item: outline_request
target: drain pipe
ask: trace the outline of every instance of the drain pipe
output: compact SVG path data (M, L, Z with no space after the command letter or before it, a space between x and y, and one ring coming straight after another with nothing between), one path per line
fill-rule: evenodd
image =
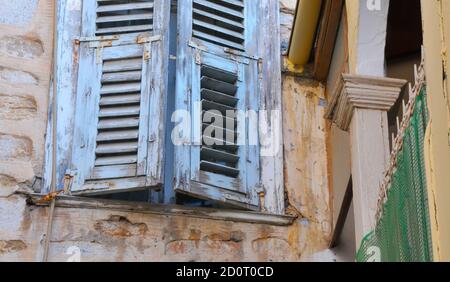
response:
M54 1L53 18L54 33L53 38L53 48L52 67L52 72L50 82L50 92L52 99L52 109L51 113L52 123L52 161L51 184L51 193L55 193L57 189L56 184L57 179L56 172L56 163L57 159L56 155L57 145L57 101L56 80L58 47L57 44L58 30L57 25L58 21L57 16L59 1ZM50 204L49 215L47 224L47 228L45 236L43 256L42 261L47 262L48 261L49 247L53 224L53 220L56 201L54 197Z
M289 45L288 56L290 63L297 66L303 66L308 63L313 46L318 23L321 11L322 0L298 0L296 9L296 13Z

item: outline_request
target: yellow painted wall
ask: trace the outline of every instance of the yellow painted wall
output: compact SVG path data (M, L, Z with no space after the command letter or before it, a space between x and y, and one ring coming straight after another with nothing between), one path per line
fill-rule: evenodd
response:
M444 81L442 74L444 70L443 62L448 61L448 51L450 36L450 0L422 0L422 8L424 31L424 40L427 83L428 103L430 114L430 123L427 132L425 148L427 171L427 176L432 229L433 244L435 260L442 261L450 261L450 207L449 203L450 195L450 158L448 93L450 88L449 81Z

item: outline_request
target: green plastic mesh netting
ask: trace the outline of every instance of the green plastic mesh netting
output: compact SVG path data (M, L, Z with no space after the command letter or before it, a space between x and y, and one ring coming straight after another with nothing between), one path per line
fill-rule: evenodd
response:
M382 208L382 214L374 231L365 237L357 254L356 261L361 262L379 261L384 262L427 262L433 260L431 238L424 161L424 137L428 119L428 113L426 105L426 89L423 85L417 97L413 113L405 132L403 146L398 155L397 167L393 174L386 201Z

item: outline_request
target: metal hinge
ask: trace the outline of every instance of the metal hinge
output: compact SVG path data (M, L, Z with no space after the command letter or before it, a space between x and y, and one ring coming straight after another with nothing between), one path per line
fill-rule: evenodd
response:
M109 36L102 36L84 37L80 37L74 40L78 44L82 42L98 42L107 41L118 40L120 37L117 35L113 35Z
M75 40L75 44L79 45L79 44L83 42L88 43L90 48L96 48L111 47L119 40L121 42L115 44L118 45L140 44L156 42L161 40L161 35L149 36L138 36L137 38L131 39L122 38L118 35L113 35L109 36L104 36L84 37L80 37Z
M76 39L75 40L75 44L79 45L81 43L89 43L89 47L92 48L97 48L110 47L113 45L113 41L118 40L120 37L116 35L112 35L114 36L105 36L85 37L80 37Z

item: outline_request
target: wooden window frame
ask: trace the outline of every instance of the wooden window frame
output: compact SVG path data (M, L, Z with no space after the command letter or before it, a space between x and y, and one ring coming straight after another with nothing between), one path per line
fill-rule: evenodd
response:
M52 176L53 132L57 132L56 138L62 138L67 141L57 144L56 149L58 158L56 174L57 180L57 190L66 190L70 187L74 172L70 170L70 161L72 142L71 133L74 123L77 75L79 55L77 45L79 36L81 32L81 19L76 20L81 16L81 8L74 5L70 6L70 0L62 0L57 2L58 10L55 25L64 27L55 34L57 60L54 74L52 78L58 82L55 88L50 90L50 101L56 101L58 111L55 115L49 110L47 131L45 147L45 160L42 193L50 193L50 189ZM280 25L279 5L278 1L261 1L260 8L264 11L270 11L262 19L266 24L262 25L258 33L261 40L258 49L260 56L266 58L265 64L258 64L259 76L264 77L259 84L260 92L259 107L268 111L279 111L280 115L277 123L273 123L270 115L260 118L259 127L260 134L268 130L282 129L281 65L281 47L279 43ZM259 207L262 212L278 215L285 215L285 208L283 166L283 143L282 130L276 137L276 154L272 156L260 156L261 183L262 187L259 193L260 203ZM169 49L168 44L169 40L164 32L163 39L165 48ZM56 115L56 128L53 128L53 119ZM130 184L118 182L125 187ZM273 48L267 48L267 44L272 45ZM53 95L58 95L54 100ZM51 102L49 109L53 106Z

